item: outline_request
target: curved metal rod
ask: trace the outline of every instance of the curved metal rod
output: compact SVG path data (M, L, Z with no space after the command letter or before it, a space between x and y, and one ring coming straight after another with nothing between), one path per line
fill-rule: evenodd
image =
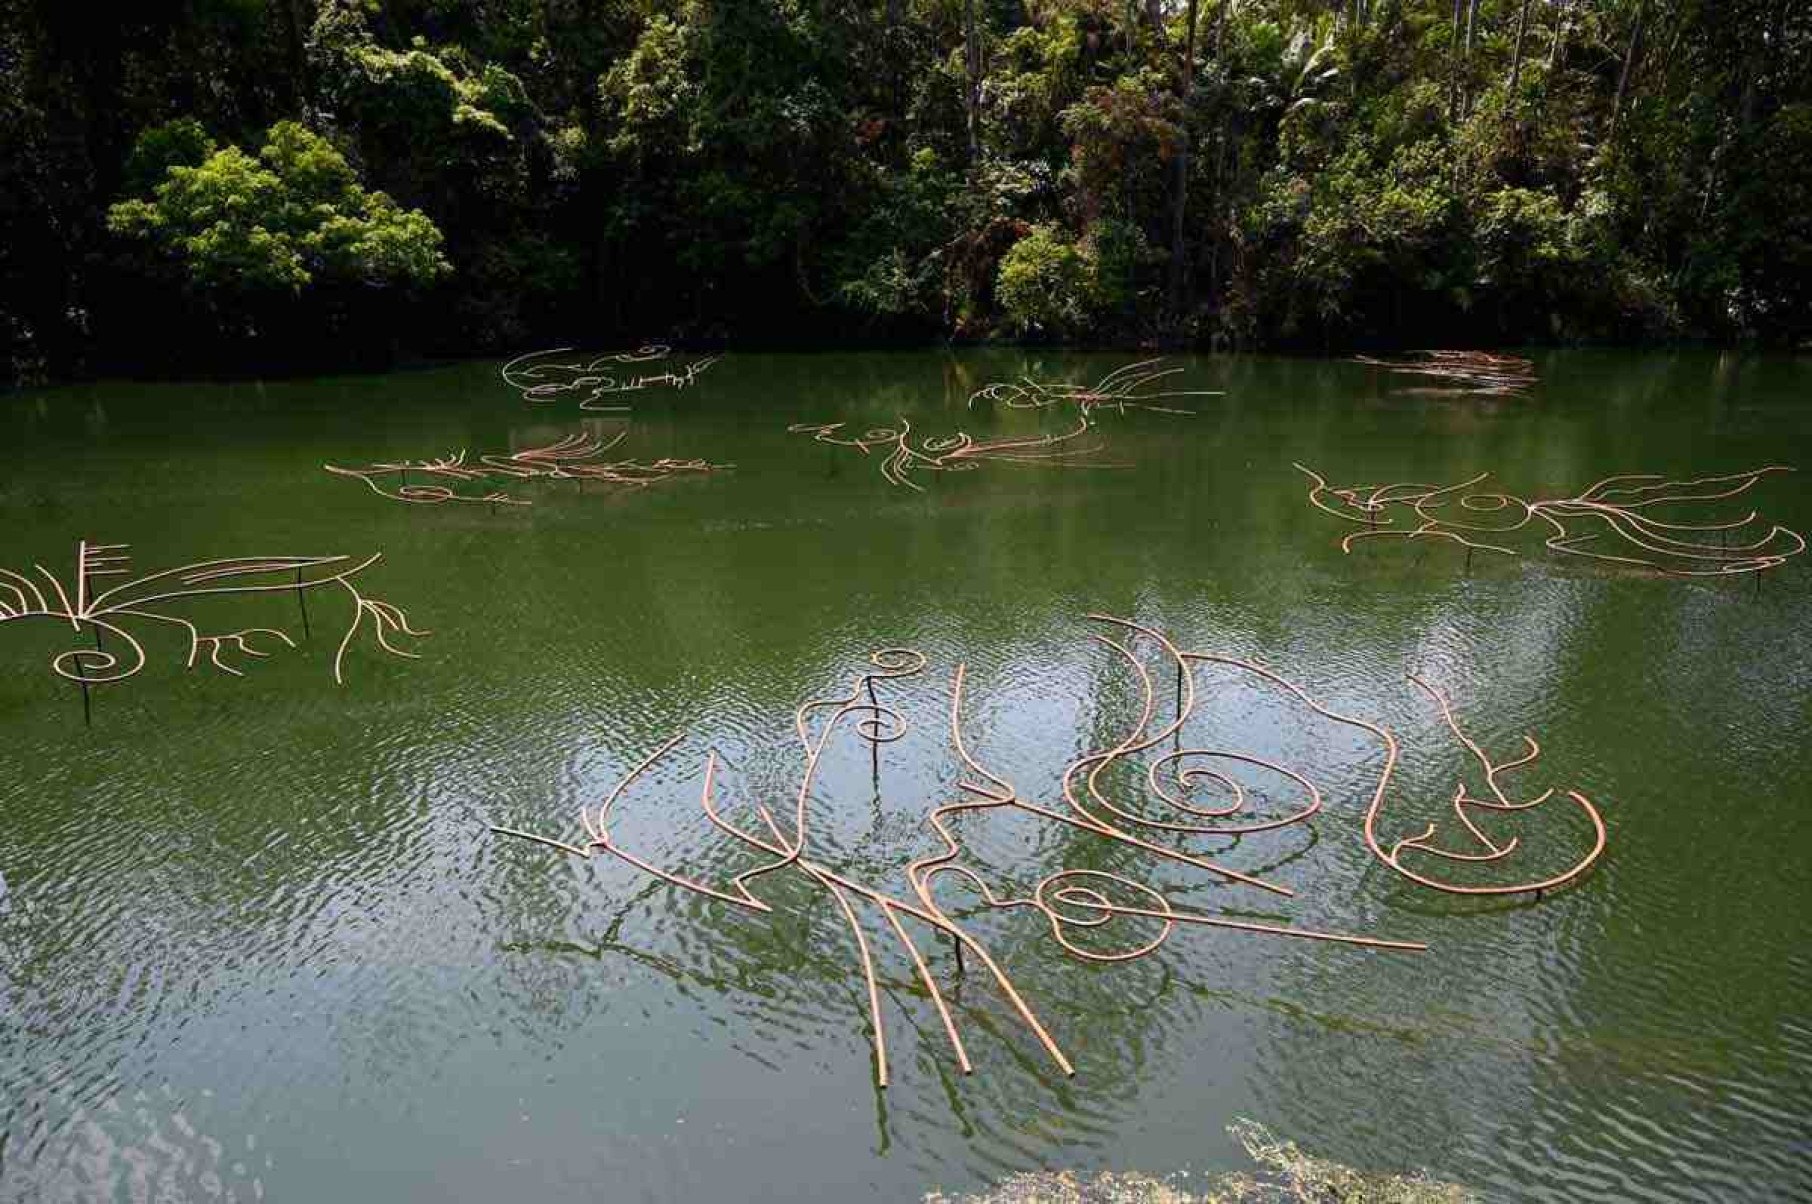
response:
M605 440L586 432L576 432L547 445L527 448L507 455L486 453L469 462L465 450L435 459L377 462L358 470L325 463L324 470L336 475L360 480L375 493L388 499L417 504L461 502L526 506L532 503L495 486L482 493L461 493L458 485L488 484L497 477L509 482L539 479L590 481L636 488L650 486L681 475L702 475L735 467L728 464L714 464L702 459L665 457L651 461L632 459L609 461L600 458L628 435L624 430ZM411 483L410 473L452 481L453 485ZM400 484L387 484L394 478L400 478Z
M538 405L576 394L580 410L595 412L619 412L630 407L605 401L607 397L654 387L684 388L693 384L722 356L710 355L660 372L629 375L618 368L667 360L673 349L666 344L647 344L630 351L604 354L561 362L547 357L571 354L575 349L562 346L523 354L505 363L499 373L505 384L517 391L524 401Z
M1332 487L1315 470L1296 465L1311 481L1308 498L1313 507L1366 529L1348 533L1339 543L1344 553L1365 538L1446 539L1471 549L1514 555L1514 549L1474 538L1477 534L1508 535L1539 521L1550 531L1543 544L1549 551L1685 577L1713 577L1765 572L1806 551L1806 540L1799 532L1766 521L1754 510L1735 518L1659 518L1650 508L1725 501L1750 491L1765 475L1793 471L1784 465L1772 465L1740 473L1673 481L1650 473L1607 477L1573 496L1530 500L1500 491L1474 489L1489 476L1483 473L1456 484L1441 486L1402 482L1373 486ZM1395 524L1398 516L1416 521L1412 529ZM1506 516L1495 523L1475 521L1482 515ZM1744 530L1756 533L1754 539L1731 538Z
M797 873L826 891L850 930L863 980L879 1085L886 1087L891 1076L876 958L861 916L861 905L878 909L935 1008L960 1070L974 1070L954 1013L905 921L915 920L948 937L980 962L1018 1017L1064 1074L1074 1074L1073 1065L987 946L937 902L935 884L946 874L973 888L987 909L1029 909L1039 912L1061 949L1088 962L1121 962L1152 953L1181 924L1393 950L1421 950L1424 945L1247 921L1175 908L1158 890L1131 877L1094 870L1062 869L1046 875L1026 895L999 894L975 870L959 863L962 848L949 822L963 812L1011 808L1284 894L1281 889L1139 838L1101 819L1094 809L1109 802L1098 780L1102 764L1151 748L1153 704L1150 675L1124 645L1106 639L1138 670L1146 693L1139 720L1111 749L1082 756L1065 773L1067 812L1024 802L1010 782L981 764L965 741L961 721L966 665L957 665L950 701L949 736L964 770L959 784L966 798L932 807L925 821L943 849L907 865L910 899L861 882L817 859L811 851L811 799L820 764L832 736L845 729L874 746L898 740L905 732L904 716L877 696L877 686L922 674L926 658L913 649L881 649L842 693L807 700L794 711L794 729L803 763L788 823L761 801L751 805L760 827L746 827L725 815L714 799L718 755L707 752L699 805L714 828L761 856L757 864L734 875L724 887L655 863L615 841L609 825L616 805L685 735L678 733L636 763L594 810L580 808L583 845L497 825L492 830L584 859L605 853L666 884L749 911L769 913L773 907L749 889L760 876L785 871ZM1115 948L1102 947L1116 921L1159 924L1158 932ZM1264 760L1235 753L1204 753L1277 769L1306 787L1316 808L1321 794L1306 778ZM1158 641L1184 667L1184 656L1160 631L1103 615L1102 619ZM1159 730L1159 739L1176 732L1182 717ZM1280 822L1298 822L1310 813L1304 810ZM1183 784L1200 770L1179 772ZM1281 826L1276 820L1251 829ZM1175 764L1175 753L1158 762Z
M1160 368L1154 359L1118 368L1093 386L1028 380L992 383L970 394L969 406L983 400L1011 409L1045 409L1058 406L1074 406L1077 425L1061 433L977 439L963 431L941 436L921 436L914 444L911 421L901 415L897 426L872 428L858 435L847 431L843 422L805 422L789 424L788 433L809 434L818 442L857 450L866 455L885 449L879 469L884 481L920 492L925 490L912 473L970 471L987 462L1066 467L1123 467L1127 465L1090 459L1106 450L1104 441L1083 441L1093 428L1093 414L1102 407L1187 415L1193 411L1157 404L1162 400L1220 395L1200 390L1141 391L1146 386L1182 372L1182 368Z
M1436 829L1432 823L1418 835L1400 840L1386 849L1378 834L1379 822L1401 751L1395 735L1379 724L1333 710L1315 699L1299 686L1257 662L1217 654L1185 652L1187 659L1226 665L1261 677L1289 692L1316 713L1332 721L1369 732L1385 746L1385 761L1363 816L1363 839L1371 854L1396 873L1425 887L1451 894L1481 896L1544 892L1573 882L1585 874L1601 856L1607 844L1607 832L1599 811L1584 795L1570 789L1565 794L1586 816L1594 829L1594 846L1568 869L1546 878L1499 885L1462 885L1439 880L1405 865L1400 854L1413 850L1456 862L1495 862L1504 859L1518 846L1515 839L1500 843L1492 840L1467 814L1466 807L1505 812L1529 810L1550 800L1556 793L1551 789L1521 803L1508 799L1498 781L1499 774L1531 764L1541 752L1533 738L1525 736L1526 752L1507 762L1494 762L1459 726L1444 695L1417 676L1409 679L1438 703L1450 731L1483 767L1491 799L1476 799L1461 785L1456 791L1452 808L1465 830L1486 849L1484 854L1449 851L1428 844Z
M255 645L254 639L263 635L295 648L294 640L279 628L259 626L223 632L204 632L195 622L164 609L170 604L218 596L250 594L297 594L334 585L344 589L354 603L353 618L339 643L332 665L335 682L343 682L344 660L354 638L369 616L377 644L392 655L412 659L418 655L391 642L398 635L420 638L432 633L411 627L405 613L388 602L364 596L354 580L382 557L376 553L362 559L346 556L287 556L227 558L193 563L134 576L127 544L92 544L85 540L78 542L72 589L41 564L32 566L50 587L48 594L26 575L6 569L0 576L0 586L13 601L0 603L0 623L40 618L67 623L75 633L87 628L97 633L97 647L72 649L54 656L50 667L58 676L86 687L114 683L136 676L148 662L145 649L123 620L140 620L178 626L188 641L184 665L193 669L205 648L210 665L235 677L244 675L228 657L265 658L272 653ZM97 579L125 576L125 582L97 590ZM102 632L122 651L98 646Z
M1446 382L1443 387L1402 388L1397 392L1502 396L1520 395L1539 380L1532 361L1521 357L1473 351L1449 350L1412 351L1397 359L1362 355L1351 357L1352 362L1383 368L1390 373Z

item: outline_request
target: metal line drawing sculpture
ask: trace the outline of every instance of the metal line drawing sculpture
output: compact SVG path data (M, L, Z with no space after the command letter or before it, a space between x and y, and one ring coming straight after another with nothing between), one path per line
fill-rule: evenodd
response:
M633 350L571 360L555 360L548 357L571 355L575 348L557 347L527 353L509 361L499 370L503 381L518 392L524 401L539 404L576 396L581 410L600 412L624 411L630 407L602 400L616 395L660 387L683 389L696 382L722 356L710 355L677 365L674 369L645 373L630 371L637 365L662 363L672 355L673 348L664 344L648 344Z
M612 838L610 813L630 787L686 737L680 732L635 765L594 810L581 809L582 844L497 825L492 832L523 839L583 859L606 853L663 882L747 912L770 914L774 907L750 889L766 874L796 872L826 890L850 929L865 983L879 1086L888 1085L890 1073L875 956L856 908L872 908L888 926L933 1005L960 1071L974 1070L953 1012L907 924L912 920L952 940L960 969L964 952L976 957L1017 1016L1063 1074L1074 1074L1073 1064L988 948L935 898L938 878L954 876L978 894L983 910L1030 910L1038 913L1063 951L1098 964L1126 962L1154 953L1180 925L1210 927L1397 951L1423 951L1426 945L1238 920L1176 907L1158 889L1128 876L1091 869L1063 869L1043 876L1027 893L997 892L976 870L960 863L963 848L949 821L964 813L1011 809L1085 831L1276 894L1291 895L1288 889L1143 838L1102 817L1103 810L1130 824L1176 832L1228 835L1259 832L1306 820L1321 807L1321 794L1306 778L1263 759L1211 750L1174 750L1150 766L1148 782L1159 783L1168 767L1179 790L1210 780L1230 785L1233 803L1213 808L1188 807L1172 787L1156 786L1156 796L1201 820L1224 820L1244 808L1248 794L1223 772L1202 767L1177 768L1185 758L1225 757L1277 770L1304 788L1309 801L1282 819L1229 824L1156 822L1106 798L1102 771L1175 736L1196 707L1189 657L1153 628L1109 616L1092 616L1130 634L1125 640L1094 637L1134 667L1143 693L1138 718L1126 735L1108 748L1087 753L1066 767L1062 780L1063 809L1029 803L1008 780L983 765L964 740L962 717L966 664L956 665L949 708L949 738L964 771L957 784L966 797L931 808L925 821L943 849L906 867L910 898L856 880L811 856L811 796L827 744L842 725L875 747L900 739L907 731L903 715L876 696L876 687L922 674L927 659L914 649L891 648L872 653L870 669L857 675L842 694L806 701L793 716L804 766L788 812L780 815L759 800L749 807L759 824L731 820L715 800L718 754L706 753L699 805L713 827L760 856L758 863L718 885L652 863ZM1156 641L1180 672L1177 718L1156 726L1157 692L1151 674L1128 645L1141 638ZM1121 919L1157 925L1154 933L1116 948L1100 948L1098 931ZM1097 942L1084 944L1077 937L1097 933Z
M945 472L970 471L989 461L1057 467L1128 467L1123 463L1092 459L1107 448L1103 439L1086 439L1094 426L1093 414L1099 408L1140 409L1158 413L1187 415L1193 411L1159 404L1165 400L1222 395L1209 390L1141 392L1146 386L1182 372L1182 368L1162 368L1159 360L1148 360L1118 368L1093 385L1021 381L992 383L970 394L969 407L982 400L1011 409L1047 409L1062 405L1076 408L1076 425L1060 433L977 439L962 430L948 436L919 436L915 444L910 420L901 415L897 426L873 428L859 435L845 430L847 423L796 423L788 426L788 433L812 435L817 442L856 449L867 455L884 450L879 471L888 483L922 492L925 487L911 478L915 471Z
M1333 487L1311 468L1294 465L1310 479L1309 502L1318 509L1361 527L1342 538L1341 549L1349 553L1356 542L1371 538L1444 539L1477 551L1516 555L1514 549L1477 538L1506 536L1540 521L1550 532L1543 545L1551 551L1687 577L1759 573L1778 567L1805 550L1806 540L1797 532L1764 519L1755 511L1724 521L1670 521L1650 513L1654 508L1729 500L1750 491L1765 475L1794 471L1777 465L1731 474L1676 481L1653 473L1611 476L1570 497L1531 500L1480 487L1490 476L1486 472L1452 485L1401 482L1370 486ZM1395 527L1394 511L1417 525ZM1490 515L1502 515L1497 521L1481 520Z
M1353 356L1352 362L1382 368L1392 373L1443 382L1444 384L1396 388L1394 392L1440 395L1515 396L1523 393L1538 380L1532 361L1521 357L1473 351L1428 350L1408 353L1406 357L1393 359L1367 356Z
M1540 755L1540 745L1526 734L1524 754L1510 761L1496 762L1460 728L1447 696L1416 674L1407 679L1437 704L1449 732L1478 761L1491 797L1483 800L1471 793L1463 780L1457 787L1451 806L1462 827L1483 848L1482 852L1450 851L1431 843L1438 826L1432 822L1417 835L1401 839L1386 848L1377 834L1379 819L1400 758L1401 745L1393 733L1381 725L1335 711L1316 700L1301 687L1253 660L1191 652L1182 654L1192 662L1215 662L1243 670L1276 684L1323 718L1368 732L1384 745L1386 757L1363 818L1363 836L1368 849L1378 860L1403 877L1422 886L1454 895L1500 896L1551 891L1578 880L1601 858L1609 838L1601 813L1583 793L1569 789L1565 796L1587 817L1594 834L1593 847L1565 870L1542 879L1491 885L1458 884L1434 878L1404 865L1403 854L1411 851L1450 862L1478 864L1502 862L1519 848L1519 837L1496 842L1468 816L1467 807L1503 813L1531 811L1556 797L1552 788L1519 803L1507 797L1497 779L1500 774L1531 765Z
M834 446L857 448L865 455L884 448L880 472L889 483L922 492L925 487L910 477L917 470L940 472L970 471L989 461L1062 467L1123 467L1090 459L1104 450L1105 444L1098 440L1084 441L1092 428L1086 414L1079 414L1076 427L1061 433L977 440L961 430L950 436L920 437L915 447L912 437L912 423L902 416L897 427L877 427L858 435L844 434L844 423L800 423L789 425L788 433L811 433L816 441Z
M701 475L734 467L695 458L662 458L646 462L638 460L605 461L598 459L620 443L628 432L620 432L607 441L581 431L553 443L508 454L485 454L469 459L466 450L435 459L379 462L357 470L326 463L325 470L336 475L362 480L373 492L388 499L419 504L463 502L525 506L533 503L494 487L483 493L460 493L456 486L469 484L482 486L496 480L525 481L534 479L592 481L641 488L681 475ZM410 482L411 472L453 484ZM396 484L385 487L394 477Z
M60 677L87 688L126 680L140 672L148 661L145 648L127 626L128 619L176 626L188 640L186 667L193 668L204 654L212 667L238 677L244 672L229 661L232 657L265 658L273 642L295 647L294 639L276 627L256 627L206 634L194 622L164 610L168 604L210 596L295 593L307 632L306 592L332 586L342 588L354 603L353 617L336 649L332 667L335 683L343 683L343 664L351 643L368 619L377 644L389 654L412 659L419 655L392 643L393 636L424 637L431 633L414 629L400 607L362 593L354 580L382 557L379 552L362 559L342 555L249 557L209 560L133 577L127 544L90 544L78 542L72 590L41 564L32 566L41 581L24 573L0 568L0 623L43 618L69 624L74 632L91 631L97 647L72 649L54 657L50 667ZM97 590L97 578L128 577L123 583ZM103 639L116 641L123 652L113 651Z
M1194 411L1158 403L1177 399L1225 395L1219 391L1197 390L1173 390L1141 392L1146 386L1179 374L1185 369L1178 367L1164 367L1161 359L1151 359L1124 366L1111 372L1093 385L1052 382L1038 382L1025 378L1015 382L994 382L975 391L968 400L972 408L979 400L1016 409L1041 409L1061 403L1074 404L1086 415L1098 408L1114 408L1123 413L1128 407L1162 413L1187 415Z

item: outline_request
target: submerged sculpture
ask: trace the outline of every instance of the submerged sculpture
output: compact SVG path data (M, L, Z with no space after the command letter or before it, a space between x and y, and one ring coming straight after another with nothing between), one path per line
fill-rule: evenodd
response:
M633 371L641 365L662 364L672 356L673 348L664 344L648 344L631 351L555 359L579 354L571 347L558 347L527 353L506 363L500 371L501 378L529 403L545 403L576 396L581 410L603 412L628 410L628 405L606 402L606 398L650 388L685 388L695 383L721 356L706 356L657 371Z
M1538 380L1532 361L1521 357L1475 351L1429 350L1408 353L1398 359L1355 355L1353 362L1381 368L1393 373L1442 383L1398 388L1396 392L1441 395L1510 396L1522 394Z
M604 853L657 879L750 913L771 913L772 905L750 889L768 874L797 873L824 889L850 928L866 987L879 1085L890 1077L875 958L857 906L885 922L936 1010L958 1066L965 1074L974 1069L955 1018L908 925L913 922L947 937L978 960L1017 1016L1065 1075L1074 1066L986 945L939 903L935 888L940 876L954 876L974 890L987 910L1029 910L1040 916L1063 951L1090 962L1113 963L1137 959L1156 951L1181 924L1401 951L1422 951L1422 944L1243 921L1177 907L1155 887L1124 874L1070 867L1044 875L1028 891L999 891L962 860L963 848L949 821L964 813L1011 809L1285 897L1291 890L1135 833L1135 827L1183 836L1252 834L1303 822L1320 810L1322 794L1305 776L1261 758L1216 750L1176 748L1151 762L1146 777L1152 797L1191 818L1176 822L1148 815L1128 801L1111 798L1104 771L1176 737L1197 706L1191 661L1224 659L1179 651L1160 631L1134 622L1096 614L1127 638L1094 637L1132 666L1143 694L1138 719L1121 739L1072 761L1061 778L1061 802L1045 806L1025 799L1009 781L983 765L966 743L962 721L966 666L956 666L948 718L951 745L965 772L957 784L966 797L931 808L925 821L944 849L905 867L907 893L886 890L849 876L813 854L811 800L821 761L832 736L845 727L873 746L899 739L907 729L900 712L877 697L877 688L924 672L925 656L911 649L885 649L872 655L872 669L857 675L843 693L803 703L793 718L803 760L798 785L782 814L756 800L741 821L728 816L715 797L718 756L706 753L699 804L712 826L758 856L755 864L719 884L655 864L613 838L610 815L625 792L686 737L678 733L636 765L595 810L581 809L582 844L502 826L491 829L584 859ZM1219 760L1271 769L1303 789L1303 802L1282 817L1237 819L1249 795L1227 772L1199 762ZM1179 676L1176 716L1170 723L1156 724L1157 690L1150 672L1129 645L1150 640L1176 665ZM1219 783L1232 797L1222 806L1191 805L1182 795L1206 783ZM1115 921L1148 925L1149 931L1110 942Z
M1739 473L1677 481L1653 473L1607 477L1573 496L1532 500L1480 487L1490 476L1484 472L1452 485L1400 482L1369 486L1334 487L1311 468L1294 465L1312 481L1308 496L1314 507L1361 527L1342 538L1341 549L1349 553L1356 542L1372 538L1444 539L1475 550L1515 556L1515 550L1477 537L1509 535L1539 521L1550 531L1543 545L1552 551L1602 561L1636 566L1675 576L1715 576L1764 572L1805 551L1806 541L1799 533L1761 518L1756 511L1725 521L1688 521L1656 517L1655 508L1729 500L1750 491L1765 475L1794 471L1786 466L1770 466Z
M625 431L605 441L582 431L547 445L507 454L485 454L469 459L465 450L436 459L378 462L356 470L329 464L322 466L330 473L360 480L381 497L417 504L464 502L528 506L531 502L494 487L483 493L459 493L459 485L483 487L494 481L561 480L593 481L640 488L681 475L700 475L732 467L699 459L662 458L646 462L634 459L607 461L599 459L623 440ZM430 478L430 484L417 484L410 480L411 473Z
M264 658L270 654L254 645L259 638L295 647L288 633L274 627L255 627L205 634L196 623L167 611L171 604L221 595L296 594L307 626L306 592L336 585L354 602L353 618L341 639L332 664L335 682L343 682L343 661L354 638L369 618L376 643L392 655L414 659L418 654L392 645L392 636L424 637L430 633L411 628L403 611L390 603L363 595L354 579L382 558L377 552L361 560L348 556L275 556L210 560L133 577L125 544L91 544L83 540L77 546L74 579L69 587L41 564L32 566L39 577L0 568L0 623L42 618L68 624L75 633L90 632L97 646L60 652L50 663L55 674L85 687L122 681L140 672L147 662L146 650L130 629L133 620L173 625L188 638L186 667L194 668L205 649L208 661L217 669L239 677L243 672L222 657ZM96 589L97 578L129 577L107 589ZM114 640L123 653L108 648L106 640Z
M795 423L788 426L788 433L810 433L817 442L856 449L867 455L882 451L880 473L888 483L920 491L925 487L913 479L914 472L970 471L989 461L1057 467L1126 467L1121 463L1095 459L1107 446L1101 438L1087 439L1094 426L1093 414L1099 408L1139 409L1168 414L1187 414L1191 411L1159 403L1183 398L1221 395L1210 391L1147 391L1145 387L1183 371L1179 368L1162 368L1159 361L1150 360L1118 368L1093 385L1024 380L992 383L970 394L969 406L984 401L1012 409L1042 410L1066 405L1075 409L1075 426L1057 433L977 439L962 430L950 435L913 437L911 422L902 415L897 426L872 428L860 434L847 431L845 423Z

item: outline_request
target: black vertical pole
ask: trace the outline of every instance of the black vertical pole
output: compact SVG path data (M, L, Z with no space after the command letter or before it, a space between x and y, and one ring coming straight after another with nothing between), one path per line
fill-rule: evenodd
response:
M92 727L90 691L88 683L84 680L78 679L82 694L85 727Z
M872 772L877 804L879 800L879 741L870 739ZM871 708L870 722L879 723L879 709L872 676L866 682Z
M298 567L296 571L296 591L305 633L305 639L310 637L311 633L306 604L306 598L302 583L302 570Z

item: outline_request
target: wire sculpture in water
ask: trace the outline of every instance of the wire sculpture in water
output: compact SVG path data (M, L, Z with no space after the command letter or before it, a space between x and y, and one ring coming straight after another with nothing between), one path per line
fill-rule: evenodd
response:
M855 449L867 456L881 451L880 473L888 483L923 492L924 486L913 479L913 473L970 471L989 462L1040 465L1050 467L1128 467L1125 463L1095 459L1107 448L1104 440L1088 437L1094 428L1094 411L1105 407L1187 415L1193 411L1159 404L1166 400L1221 395L1211 391L1142 391L1146 386L1181 372L1182 368L1162 368L1156 359L1120 367L1093 385L1021 381L992 383L970 394L969 407L982 400L1009 409L1043 410L1063 406L1075 408L1075 426L1058 433L977 439L963 431L943 436L914 436L911 422L901 415L897 426L872 428L860 434L847 430L847 423L794 423L786 429L792 434L811 434L817 442Z
M1434 878L1403 863L1406 851L1455 863L1479 865L1502 863L1520 847L1520 837L1496 841L1469 816L1467 808L1503 813L1531 811L1557 797L1552 787L1524 801L1511 801L1497 779L1500 774L1532 765L1540 755L1540 744L1526 734L1524 754L1508 762L1495 762L1459 725L1446 695L1416 674L1408 679L1436 704L1451 735L1479 762L1490 798L1474 796L1463 780L1456 788L1451 807L1461 825L1483 850L1479 852L1451 851L1431 843L1438 827L1431 821L1422 832L1385 847L1378 835L1379 820L1400 758L1401 745L1393 733L1382 725L1335 711L1317 700L1301 687L1255 661L1194 652L1182 654L1191 662L1212 662L1234 667L1274 683L1323 718L1368 732L1384 745L1386 756L1363 818L1363 839L1372 855L1402 877L1428 888L1455 895L1500 896L1551 891L1579 880L1601 857L1607 845L1607 831L1601 813L1586 796L1570 788L1565 795L1588 821L1594 834L1592 848L1565 870L1539 879L1490 884L1461 884Z
M1105 450L1104 441L1086 439L1092 428L1086 414L1079 414L1076 425L1063 433L1005 437L977 440L961 430L950 436L920 436L915 446L910 421L902 416L897 427L875 427L859 435L845 433L845 423L800 423L789 425L788 433L811 433L816 441L834 446L855 448L866 455L882 449L880 473L889 483L922 492L925 487L910 476L917 471L945 472L970 471L984 463L997 462L1063 467L1121 467L1091 458Z
M661 365L672 356L673 348L664 344L648 344L633 350L572 359L554 359L575 354L575 348L559 347L527 353L509 361L499 371L504 382L517 391L525 402L542 404L576 396L581 410L600 412L626 411L630 407L604 399L650 388L682 389L691 386L722 356L708 355L658 371L640 372L639 365Z
M1151 359L1124 366L1111 372L1093 385L1056 382L1039 382L1024 378L1015 382L994 382L974 391L968 401L972 408L979 400L1016 409L1042 409L1058 404L1074 404L1086 415L1098 408L1114 408L1122 412L1130 408L1170 414L1190 414L1195 411L1159 403L1187 398L1225 395L1220 391L1198 390L1166 390L1142 392L1145 386L1179 374L1185 369L1178 367L1164 367L1161 359Z
M606 441L581 431L550 444L507 454L484 454L472 459L465 450L436 459L378 462L357 470L329 464L323 466L329 473L360 480L381 497L417 504L464 502L526 506L532 503L495 487L483 493L459 493L460 485L484 487L495 481L560 480L591 481L640 488L683 475L701 475L734 467L695 458L605 461L598 458L621 443L627 432L620 432ZM412 473L431 478L430 483L418 484L409 480Z
M1401 358L1354 356L1352 362L1382 368L1392 373L1441 382L1435 385L1400 387L1394 392L1439 395L1514 396L1522 394L1538 380L1532 361L1521 357L1473 351L1428 350L1412 352Z
M1479 538L1506 536L1540 521L1550 532L1543 545L1555 552L1648 569L1671 576L1720 576L1761 572L1778 567L1805 550L1806 540L1797 532L1764 519L1755 511L1724 521L1670 521L1651 514L1653 508L1728 500L1746 493L1768 474L1794 471L1786 466L1770 466L1734 474L1677 481L1650 473L1608 477L1571 497L1532 500L1480 487L1490 476L1485 472L1453 485L1402 482L1368 486L1332 487L1314 470L1295 464L1312 482L1307 498L1314 507L1361 527L1340 540L1345 553L1361 540L1378 538L1445 539L1473 550L1515 555L1514 549Z
M168 605L201 598L234 595L295 594L307 632L306 592L337 585L353 601L353 617L338 645L333 662L334 680L342 683L344 660L354 639L368 621L377 645L389 654L412 659L419 655L391 643L394 636L425 637L431 633L413 629L400 607L363 594L354 580L382 557L378 552L360 560L350 556L271 556L209 560L134 577L126 544L78 543L72 586L41 565L32 566L38 577L0 568L0 623L46 618L92 634L96 647L67 650L54 657L50 667L60 677L86 688L125 680L139 673L147 662L146 650L129 626L134 619L177 627L187 639L186 667L193 668L204 656L214 668L235 676L244 676L232 658L265 659L276 643L295 648L295 641L279 627L255 627L206 634L196 623L167 611ZM97 588L98 578L129 577L106 589Z
M1322 794L1307 778L1272 761L1218 750L1177 748L1151 763L1146 777L1155 798L1192 818L1182 823L1153 818L1107 795L1105 771L1176 736L1197 707L1191 660L1215 659L1182 652L1156 629L1102 614L1091 617L1125 632L1124 638L1094 637L1133 667L1142 692L1139 714L1131 729L1111 746L1086 753L1065 768L1060 803L1044 806L1025 799L1011 782L983 765L964 738L962 716L967 666L956 666L948 716L950 741L964 771L957 785L965 797L931 808L925 820L943 850L914 861L904 870L910 893L891 891L854 879L813 854L810 803L826 747L841 728L876 747L902 738L907 724L897 708L879 699L876 688L924 673L926 657L912 649L880 649L841 694L810 700L797 709L793 720L803 762L796 788L782 814L756 800L742 822L728 816L715 798L718 753L706 752L699 805L712 826L758 856L756 863L720 884L655 864L617 842L611 829L612 811L630 788L688 735L676 734L633 767L594 810L580 807L583 844L497 825L490 829L584 859L603 853L654 878L743 911L770 915L774 907L751 888L769 873L797 873L824 890L850 929L866 989L878 1084L886 1087L890 1073L875 956L857 908L884 921L930 999L960 1070L974 1069L951 1008L908 924L929 928L954 942L959 968L965 951L979 962L1019 1019L1064 1075L1075 1073L1073 1064L984 942L938 901L935 885L946 874L971 887L987 911L1027 910L1038 915L1065 953L1096 964L1130 961L1154 953L1179 926L1208 927L1397 951L1423 951L1426 945L1239 920L1177 907L1159 889L1124 874L1068 867L1043 876L1026 892L997 892L977 871L961 863L963 848L949 821L965 813L1012 809L1286 897L1291 890L1136 834L1132 829L1223 836L1262 832L1306 821L1321 808ZM1305 802L1281 818L1236 820L1250 798L1228 773L1204 763L1219 758L1274 770L1304 789ZM1153 677L1130 645L1141 640L1152 641L1175 663L1179 677L1176 718L1157 724L1158 693ZM1231 801L1213 808L1190 805L1181 794L1211 781L1230 791ZM1156 927L1110 945L1103 931L1118 921Z

